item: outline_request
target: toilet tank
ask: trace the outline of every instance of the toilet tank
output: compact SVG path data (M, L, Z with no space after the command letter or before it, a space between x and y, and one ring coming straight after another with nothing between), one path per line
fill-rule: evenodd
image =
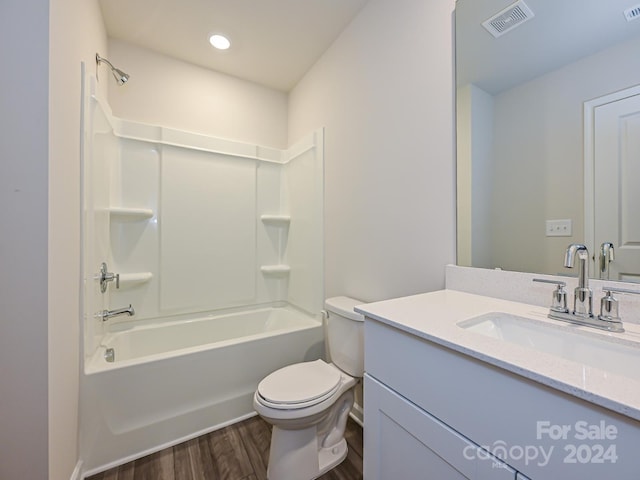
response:
M329 298L325 302L325 308L327 312L327 340L331 362L343 371L354 377L362 377L364 373L364 316L356 312L352 309L363 302L349 297L341 296Z

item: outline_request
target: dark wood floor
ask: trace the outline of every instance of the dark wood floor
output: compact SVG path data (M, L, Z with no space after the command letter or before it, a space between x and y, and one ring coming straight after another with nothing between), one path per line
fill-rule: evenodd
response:
M88 480L266 480L266 473L271 432L271 426L257 416L244 421L153 454L89 477ZM350 418L345 435L349 448L348 457L337 467L320 477L320 480L359 480L363 479L362 468L362 455L363 451L362 428Z

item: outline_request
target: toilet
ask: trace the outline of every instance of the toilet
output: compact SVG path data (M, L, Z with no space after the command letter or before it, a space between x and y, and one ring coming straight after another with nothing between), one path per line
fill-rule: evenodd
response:
M363 343L364 317L352 309L363 302L343 296L325 300L327 340L332 363L318 360L290 365L273 372L260 382L254 396L253 407L261 417L273 426L267 474L268 480L312 480L322 475L343 461L347 454L347 446L344 433L348 417L354 402L354 389L364 372L364 356Z

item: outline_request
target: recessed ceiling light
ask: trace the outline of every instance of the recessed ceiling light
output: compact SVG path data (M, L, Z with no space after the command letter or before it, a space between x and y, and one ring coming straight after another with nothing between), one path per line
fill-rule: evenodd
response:
M230 41L224 36L219 34L215 34L210 36L209 40L212 46L216 48L221 50L225 50L229 48L230 46Z

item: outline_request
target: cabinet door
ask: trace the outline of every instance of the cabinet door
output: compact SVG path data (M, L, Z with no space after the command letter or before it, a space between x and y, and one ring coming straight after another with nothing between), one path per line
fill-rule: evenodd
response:
M365 375L365 409L366 427L364 431L364 477L370 480L386 480L391 479L452 480L462 479L483 480L513 480L517 477L515 470L491 455L426 412L405 399L370 376Z

